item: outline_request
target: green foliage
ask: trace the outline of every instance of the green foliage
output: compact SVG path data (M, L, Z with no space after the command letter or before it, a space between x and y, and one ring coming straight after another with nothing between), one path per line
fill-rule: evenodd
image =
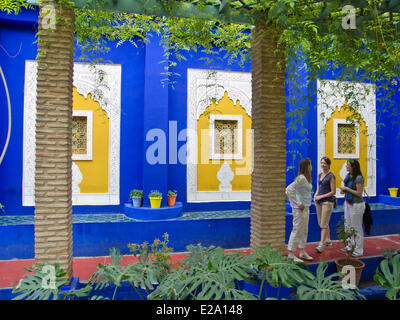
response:
M316 276L304 268L306 264L290 261L278 251L271 250L270 245L247 256L243 256L240 252L230 253L219 247L204 247L200 245L191 245L187 247L188 252L180 268L171 268L171 258L169 254L172 250L168 245L168 234L164 233L162 242L156 238L151 246L146 242L140 245L134 244L128 245L134 256L138 258L138 263L123 265L123 257L118 249L112 247L109 251L111 259L110 264L99 264L97 269L88 281L87 285L80 289L62 292L61 288L66 285L65 272L55 265L55 286L51 289L47 289L42 285L48 274L42 270L45 265L35 265L27 270L34 273L21 280L13 289L13 293L19 294L14 300L28 299L33 300L87 298L91 300L99 300L110 299L101 295L91 295L93 290L102 290L114 284L115 288L111 300L115 299L118 288L122 287L122 282L127 280L142 299L139 288L146 290L148 299L172 299L176 300L191 299L207 300L232 299L255 299L254 295L247 291L240 289L239 282L244 281L251 283L256 278L255 284L261 281L259 299L265 282L275 287L297 287L297 294L301 300L352 300L365 298L356 290L344 289L340 280L344 275L338 272L325 277L327 263L320 263L317 269ZM388 267L381 263L382 274L377 272L377 280L380 284L391 288L389 298L396 297L396 293L399 288L399 260L398 255L392 260L393 272L388 274ZM266 296L266 300L274 300L278 298ZM334 279L339 276L339 280Z
M354 251L356 245L354 239L357 234L357 231L353 228L346 228L345 223L346 223L343 217L342 217L340 221L337 224L336 231L338 239L338 240L342 241L345 246L351 248L350 252Z
M153 190L149 193L148 197L157 198L162 198L162 193L161 193L157 190Z
M349 300L366 299L359 293L357 289L352 290L343 288L342 282L340 279L345 275L342 273L334 273L328 276L324 276L328 265L326 262L320 262L318 266L316 271L316 275L311 278L305 280L301 285L297 287L297 294L300 300Z
M118 288L122 286L121 281L128 281L139 296L143 299L139 292L138 288L144 289L148 292L154 289L154 285L158 284L169 268L168 264L164 262L150 259L147 249L139 257L139 262L125 266L121 264L123 258L118 249L113 248L109 250L112 262L111 264L99 264L97 270L89 279L88 284L96 290L101 290L113 284L115 287L112 299L114 301Z
M134 189L130 191L130 196L129 200L130 199L133 197L137 197L142 198L143 196L143 192L142 190Z
M390 255L387 255L384 260L382 260L374 276L374 280L381 286L388 289L385 295L388 299L392 300L396 300L400 295L400 254L394 256Z
M258 299L260 299L264 284L267 282L274 287L279 287L283 286L289 288L301 283L307 279L311 279L313 274L303 267L307 266L303 263L296 263L289 259L279 251L271 249L270 244L266 244L265 249L256 248L253 264L258 271L262 280L261 282Z
M34 274L29 274L24 278L19 281L19 283L13 286L12 293L18 295L12 299L14 300L49 300L51 299L56 300L60 299L61 288L68 283L68 279L65 278L66 274L59 266L58 264L53 265L46 263L42 265L36 264L29 268L23 268ZM50 274L46 268L54 268L55 279L51 279ZM50 280L54 280L54 284L50 284Z
M5 213L4 206L4 205L0 203L0 210L4 213Z
M254 299L253 295L243 290L238 289L236 285L237 281L245 279L249 277L248 273L251 263L251 258L242 256L240 252L232 253L225 253L223 248L211 246L206 248L199 245L195 246L191 245L186 248L189 252L184 261L184 266L177 269L173 269L163 280L159 285L148 297L150 299L168 299L181 300L189 298L202 300L237 299Z
M146 263L151 259L159 261L166 263L170 262L171 258L170 254L173 250L172 248L168 247L169 237L168 233L164 233L162 237L163 240L156 238L150 246L147 242L142 243L141 245L133 243L128 245L128 247L134 256L138 258L141 263ZM168 270L170 269L170 265L165 265Z
M232 2L228 4L234 7L243 6L240 12L254 18L254 25L258 23L267 23L279 40L277 44L285 50L285 63L287 78L287 102L291 107L287 114L289 126L288 133L294 132L293 138L289 138L291 160L288 164L288 171L296 171L294 164L302 155L300 151L303 144L310 144L304 119L310 111L310 106L314 104L314 90L308 90L314 86L314 81L328 71L332 71L332 78L350 83L363 81L376 84L383 93L377 95L378 102L384 110L377 111L377 128L385 125L381 119L387 112L392 123L400 124L400 114L394 98L398 88L400 47L398 34L399 14L382 13L378 8L388 6L382 1L363 1L364 7L356 9L357 25L355 30L344 29L341 22L346 13L342 13L343 1L337 0L320 2L313 0L265 0L253 2ZM242 66L250 60L253 41L251 34L253 26L225 22L222 15L220 21L201 19L194 15L191 19L172 16L154 16L102 10L105 0L88 0L84 9L75 8L75 37L80 54L76 59L82 62L99 63L104 62L110 47L107 41L115 41L117 47L128 41L135 47L148 43L154 35L160 35L164 52L162 84L174 85L172 78L175 66L180 62L189 59L192 52L205 52L203 59L207 65L219 58L229 65L236 63ZM17 14L20 8L27 5L26 0L0 0L0 9ZM188 1L172 0L160 2L166 12L179 16L176 4ZM359 121L360 103L356 100L349 104L353 121ZM206 0L189 2L201 9L211 3ZM347 90L346 99L355 93L351 90ZM233 14L239 13L233 9Z
M22 7L26 9L30 7L26 0L0 0L0 11L4 11L8 13L6 14L18 14Z
M175 190L168 190L167 196L168 195L177 195L177 191Z

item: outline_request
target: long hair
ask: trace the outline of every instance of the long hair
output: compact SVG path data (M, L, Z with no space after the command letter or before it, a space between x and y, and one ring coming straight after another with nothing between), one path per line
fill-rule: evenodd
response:
M299 170L298 175L304 174L303 175L305 176L309 183L311 183L311 174L309 168L310 163L311 165L311 161L309 158L305 158L301 160L299 164Z
M351 167L351 171L350 178L353 180L359 175L363 176L362 175L359 162L357 161L359 160L351 159L347 161L349 162Z

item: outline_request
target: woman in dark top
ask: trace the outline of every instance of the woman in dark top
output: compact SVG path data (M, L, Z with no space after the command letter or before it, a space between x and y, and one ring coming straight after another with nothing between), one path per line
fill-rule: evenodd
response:
M332 245L330 237L330 232L329 223L331 215L333 210L334 204L334 196L336 193L336 181L335 177L331 171L330 173L330 168L331 160L327 157L322 157L320 162L322 171L318 177L318 185L317 190L314 196L314 200L316 208L317 213L318 223L321 229L321 239L316 249L320 253L324 251L324 246L328 246Z
M351 251L351 246L356 246L352 254L353 257L358 257L363 255L363 246L364 232L362 226L363 220L363 216L365 209L365 203L362 197L364 186L364 180L360 168L360 163L356 160L349 160L346 164L346 168L348 173L344 181L344 186L340 186L341 193L345 195L344 211L345 223L345 230L348 231L352 228L357 232L354 238L350 240L349 247L345 247L344 250Z

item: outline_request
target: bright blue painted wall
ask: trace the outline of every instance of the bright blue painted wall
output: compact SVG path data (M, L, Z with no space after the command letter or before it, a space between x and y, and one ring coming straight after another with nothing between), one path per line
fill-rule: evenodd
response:
M0 61L7 83L10 94L12 109L12 130L9 145L3 161L0 166L0 201L5 207L7 214L33 214L33 208L29 207L22 207L22 158L23 116L24 80L25 60L31 60L35 59L37 48L36 44L32 44L35 40L33 31L34 23L37 19L37 15L33 12L23 12L18 16L6 15L3 11L0 14L0 43L3 48L0 48ZM7 103L3 84L1 80L0 89L0 140L0 152L2 151L5 143L8 124Z
M251 72L251 62L246 63L243 68L237 65L229 66L221 54L214 57L205 55L201 50L197 52L181 52L186 59L181 61L171 69L170 86L163 87L160 82L161 74L165 65L159 63L164 57L157 37L153 37L150 44L138 43L138 47L125 43L116 48L115 43L109 43L111 49L105 59L122 65L120 173L120 206L73 206L73 213L90 213L123 212L123 206L128 200L130 190L134 188L144 189L146 206L148 192L153 189L160 189L164 194L163 205L166 205L166 193L168 189L178 190L178 200L184 204L184 211L243 209L250 209L250 202L186 203L186 165L181 163L152 165L146 162L146 151L156 141L146 141L147 131L158 127L172 136L166 136L166 162L179 159L177 153L186 143L184 138L176 142L176 137L187 125L187 68L195 68ZM25 11L17 16L0 13L0 44L12 55L19 53L16 57L11 58L0 48L0 62L6 77L10 91L12 107L12 134L8 150L4 160L0 167L0 202L4 204L7 215L20 215L33 214L33 207L22 207L22 155L24 64L27 59L31 60L35 59L37 47L35 43L35 26L37 19L37 11ZM308 86L303 86L298 90L302 106L307 106L308 112L303 124L298 124L297 131L287 130L287 166L295 167L287 172L287 185L297 176L297 168L301 157L310 157L313 165L314 191L319 162L317 155L316 81L312 81ZM377 121L387 125L378 128L377 149L377 194L387 194L387 187L400 185L400 170L399 166L400 140L389 139L398 133L398 125L392 124L394 118L389 118L388 114L380 111L384 108L379 99L377 105L378 112ZM0 148L4 145L7 129L7 111L3 85L0 84ZM295 84L287 79L286 88L287 95L294 88ZM335 79L337 74L333 71L323 75L323 78ZM308 136L309 141L289 141L299 138L299 134ZM307 77L307 68L302 68L298 70L301 78ZM287 101L287 112L295 110L293 104ZM288 124L295 121L298 117L294 116L287 119ZM300 56L298 64L304 67L304 60ZM214 58L210 64L206 64L206 58ZM379 90L378 95L385 94ZM400 98L397 93L396 102Z

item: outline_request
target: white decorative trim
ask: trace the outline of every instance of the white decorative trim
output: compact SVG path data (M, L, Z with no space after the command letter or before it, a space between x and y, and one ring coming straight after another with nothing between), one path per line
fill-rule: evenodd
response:
M235 175L230 166L226 161L221 167L217 174L217 179L221 182L219 186L219 191L232 191L232 186L230 182L233 180Z
M83 176L78 165L73 161L72 162L72 190L73 194L80 194L80 189L79 185L82 181L83 180Z
M72 201L73 205L119 205L120 203L119 199L119 195L112 195L109 193L93 193L91 194L73 194L72 197Z
M251 191L234 191L226 192L206 191L198 191L192 195L192 200L187 202L195 203L216 202L228 202L247 201L251 201Z
M93 111L87 110L73 110L73 118L74 116L81 117L86 117L87 119L87 132L86 147L87 153L85 154L73 154L72 156L72 160L92 160L93 158L92 154L93 152Z
M339 159L358 159L360 154L359 137L360 139L359 132L359 126L357 122L352 122L345 119L333 119L334 121L334 128L333 126L334 131L333 135L334 139L334 158ZM341 124L353 124L355 129L355 140L356 144L355 149L356 149L354 154L343 154L338 152L338 125Z
M210 148L209 159L218 160L240 160L243 158L242 153L243 138L242 131L243 126L242 125L242 115L229 115L211 114L210 117L209 133L210 135ZM233 154L219 154L215 153L215 120L228 120L237 121L238 125L237 129L234 133L237 138L237 152Z
M346 82L318 79L317 82L317 96L318 134L318 162L324 156L325 150L325 132L324 132L326 121L330 118L336 107L340 110L344 105L347 99L349 105L357 105L357 110L366 124L368 132L367 141L368 139L368 160L367 165L368 187L365 188L369 196L376 196L376 90L375 85L367 83ZM344 197L337 188L336 196L340 198ZM318 173L321 172L320 166L318 166Z
M103 83L96 89L101 90L102 96L95 96L91 97L98 102L103 110L105 110L109 119L109 131L108 194L73 194L73 205L119 205L120 139L121 96L121 65L96 65L95 68L105 73ZM23 206L34 206L35 163L35 148L36 144L35 135L36 105L36 90L37 62L27 60L25 66L24 105L24 126L23 149ZM92 68L89 64L78 63L74 63L74 71L73 84L77 89L78 93L82 94L87 98L88 94L94 91L98 82Z
M226 90L230 98L235 102L239 100L241 105L249 116L251 116L252 100L252 96L251 73L239 72L218 71L201 69L193 69L189 68L187 72L187 92L188 96L187 109L187 202L212 202L235 201L251 201L251 191L232 191L228 192L212 191L201 192L197 190L197 157L198 153L197 146L197 121L201 115L210 104L211 98L215 98L218 102L224 95ZM212 77L209 76L212 72Z

